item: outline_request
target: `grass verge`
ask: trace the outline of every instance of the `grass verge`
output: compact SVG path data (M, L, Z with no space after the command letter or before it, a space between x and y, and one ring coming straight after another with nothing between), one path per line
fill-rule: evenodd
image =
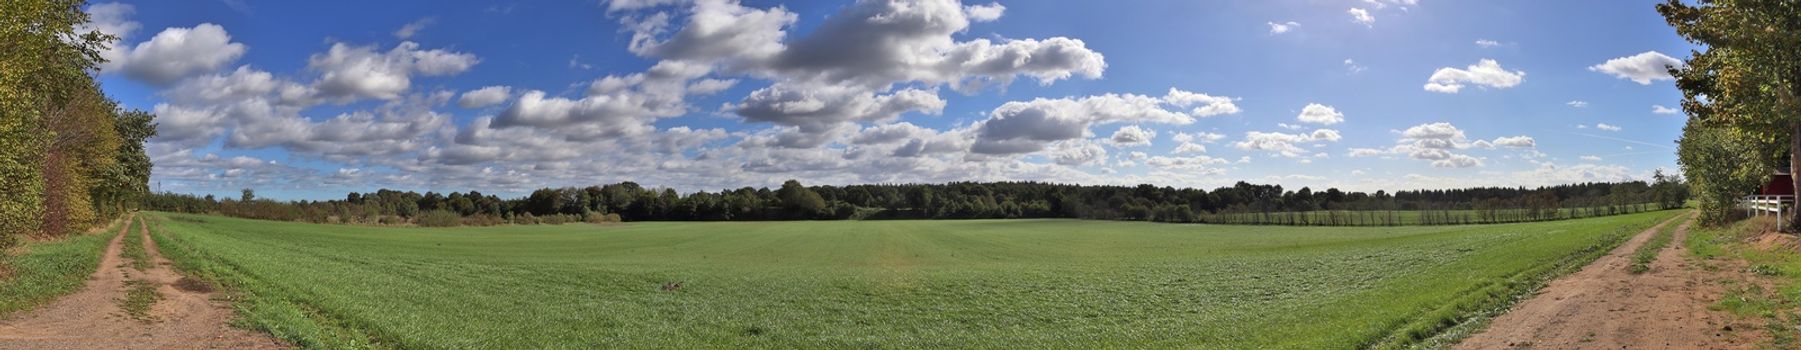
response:
M1636 249L1633 255L1632 264L1628 267L1628 271L1633 274L1640 274L1649 271L1649 263L1655 261L1660 251L1668 245L1673 239L1674 231L1680 226L1679 223L1673 222L1664 226L1657 231L1652 238Z
M87 281L87 277L96 271L108 241L124 221L120 220L102 230L51 241L28 241L17 255L0 254L0 265L11 273L0 279L0 319L18 311L32 308L79 289Z
M1684 244L1689 248L1693 259L1711 270L1719 270L1720 260L1733 259L1742 260L1746 265L1745 274L1756 280L1727 280L1728 291L1709 309L1728 312L1761 323L1747 326L1760 328L1770 336L1761 344L1772 348L1791 349L1801 345L1801 252L1793 237L1775 239L1776 244L1761 240L1767 229L1774 226L1775 221L1767 216L1740 221L1729 226L1692 230Z

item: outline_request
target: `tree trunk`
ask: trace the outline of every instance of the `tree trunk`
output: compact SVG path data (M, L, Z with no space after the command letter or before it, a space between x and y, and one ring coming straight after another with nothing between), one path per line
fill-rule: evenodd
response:
M1801 123L1797 123L1792 128L1792 133L1790 139L1789 162L1789 169L1792 192L1801 192ZM1786 225L1786 232L1796 232L1796 228L1801 228L1801 210L1794 209L1801 209L1801 197L1791 197L1791 199L1796 199L1795 205L1789 212L1790 216L1788 225ZM1780 201L1777 206L1780 208Z

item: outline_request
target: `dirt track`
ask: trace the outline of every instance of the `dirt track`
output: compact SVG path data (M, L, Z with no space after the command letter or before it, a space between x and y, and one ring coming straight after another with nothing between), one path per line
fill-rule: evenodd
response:
M1686 214L1645 231L1580 271L1552 282L1536 295L1493 321L1489 328L1463 341L1456 349L1753 349L1756 343L1743 331L1729 331L1732 315L1706 309L1726 291L1720 282L1741 269L1724 268L1717 271L1705 271L1687 261L1688 250L1681 244L1693 220ZM1628 272L1633 252L1651 238L1659 228L1681 219L1681 224L1674 233L1674 240L1659 253L1647 272L1635 275Z
M267 335L233 328L228 325L234 313L224 303L211 300L214 294L174 287L182 277L173 271L148 237L148 229L139 217L138 232L128 232L133 225L126 225L108 245L97 270L83 289L39 308L0 322L0 349L281 349L285 347ZM145 321L127 317L118 300L126 296L127 280L143 280L155 284L162 298L151 307ZM141 272L130 267L129 261L121 256L123 240L126 234L144 235L146 254L152 262L151 267Z

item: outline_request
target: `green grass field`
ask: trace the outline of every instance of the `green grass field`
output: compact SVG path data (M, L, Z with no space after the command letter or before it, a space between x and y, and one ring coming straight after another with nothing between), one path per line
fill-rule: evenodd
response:
M655 223L467 228L383 228L308 224L152 213L155 240L180 267L232 290L247 327L265 330L302 346L322 348L694 348L1141 348L1145 347L1318 349L1410 346L1454 339L1517 298L1552 277L1585 264L1625 238L1676 214L1675 210L1588 219L1506 225L1352 228L1195 225L1063 220L1031 220ZM668 282L682 282L679 291L660 291Z

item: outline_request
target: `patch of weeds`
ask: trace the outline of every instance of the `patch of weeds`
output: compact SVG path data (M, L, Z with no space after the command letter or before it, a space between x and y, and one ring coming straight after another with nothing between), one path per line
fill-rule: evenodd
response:
M1673 240L1673 232L1677 226L1675 223L1667 223L1656 232L1653 237L1642 245L1635 251L1632 264L1629 266L1628 271L1633 274L1640 274L1649 271L1649 264L1655 261L1659 252Z
M1579 342L1584 343L1593 342L1596 337L1596 333L1589 331L1584 336L1579 339Z
M131 318L142 321L151 321L149 310L154 304L163 298L157 290L157 285L143 280L128 280L127 285L128 290L125 297L119 301L121 307Z
M1749 273L1761 276L1778 276L1781 272L1776 267L1766 264L1759 264L1747 268L1746 272Z

